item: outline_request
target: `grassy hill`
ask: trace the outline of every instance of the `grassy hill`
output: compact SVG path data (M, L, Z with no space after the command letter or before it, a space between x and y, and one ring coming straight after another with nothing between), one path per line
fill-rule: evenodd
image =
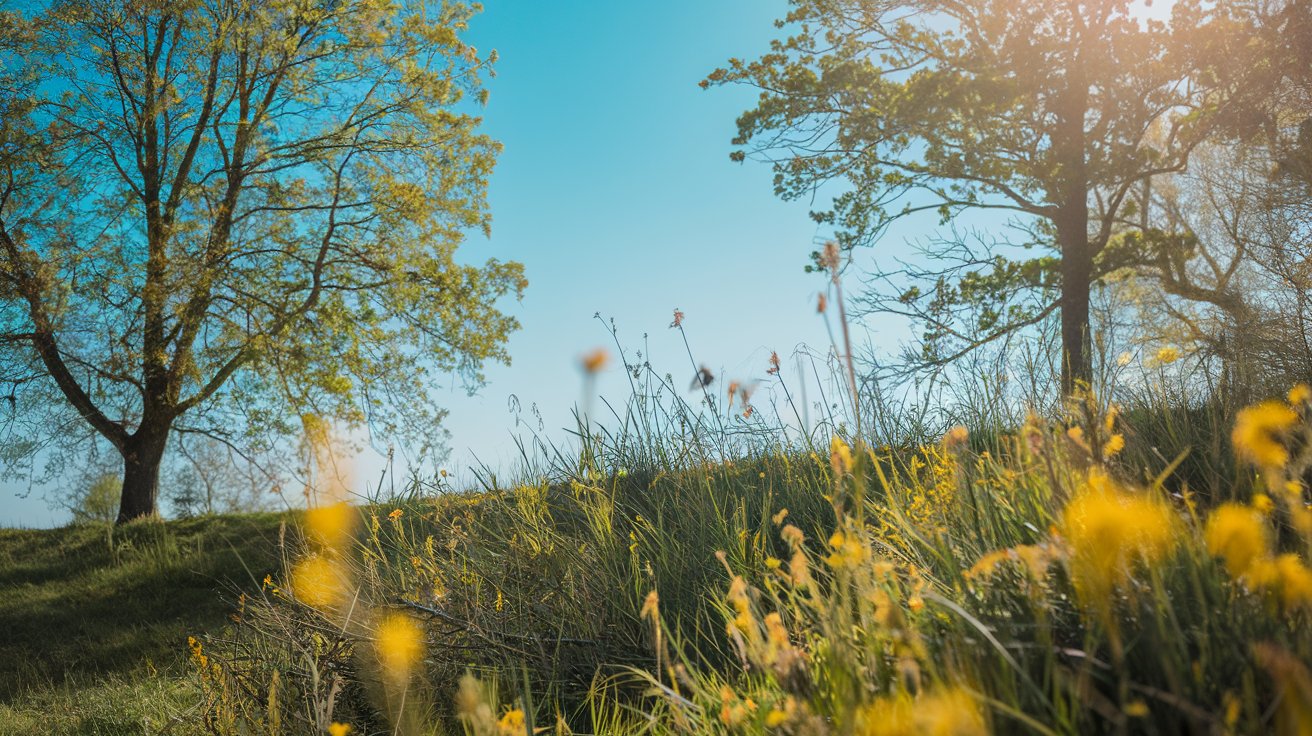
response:
M196 732L198 696L195 686L183 676L189 635L223 628L238 590L249 590L277 567L278 529L287 516L267 514L138 524L112 531L98 525L46 530L0 529L0 710L0 734L124 734Z
M519 736L532 733L633 735L738 734L1301 734L1312 730L1312 513L1305 479L1312 464L1312 388L1241 413L1230 438L1250 480L1241 485L1214 471L1211 485L1172 476L1181 464L1150 460L1139 449L1164 447L1118 411L988 433L957 428L924 444L874 447L838 436L807 451L766 447L725 460L699 439L585 446L577 463L549 477L469 495L416 485L391 502L373 506L321 505L301 517L266 515L100 528L0 532L0 734L302 734ZM1216 446L1206 430L1196 430L1186 448Z

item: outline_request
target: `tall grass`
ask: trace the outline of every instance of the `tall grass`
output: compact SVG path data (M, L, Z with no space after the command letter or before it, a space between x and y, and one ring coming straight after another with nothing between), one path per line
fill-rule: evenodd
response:
M571 451L540 442L524 452L534 474L510 485L485 474L481 492L431 494L417 481L398 498L356 508L326 536L315 517L283 546L286 574L244 600L233 629L193 645L210 730L221 733L329 731L492 734L589 733L973 734L978 733L1305 733L1312 729L1312 573L1307 566L1312 527L1306 503L1311 404L1306 389L1240 414L1238 430L1225 407L1181 401L1167 386L1119 396L1127 405L1087 394L1058 415L915 436L897 429L885 403L866 396L866 424L830 417L816 434L727 411L726 400L707 391L691 403L672 381L642 364L628 366L633 396L604 429L583 412ZM775 360L770 379L784 381Z

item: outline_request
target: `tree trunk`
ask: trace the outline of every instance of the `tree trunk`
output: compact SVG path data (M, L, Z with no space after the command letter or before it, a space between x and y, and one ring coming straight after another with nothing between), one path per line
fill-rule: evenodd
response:
M156 515L159 473L168 437L168 427L157 428L144 424L123 449L124 471L120 509L116 523L120 524L141 518Z
M1062 397L1071 397L1081 384L1090 385L1092 378L1092 363L1089 349L1090 327L1090 299L1094 249L1090 242L1089 223L1089 176L1086 147L1085 117L1089 106L1089 89L1078 54L1068 72L1068 88L1060 108L1060 120L1053 134L1053 144L1060 171L1056 212L1053 218L1060 250L1061 372Z
M1089 350L1092 261L1087 232L1087 211L1082 211L1080 216L1070 218L1073 222L1064 226L1059 222L1058 233L1062 246L1060 298L1061 324L1061 387L1063 396L1071 396L1081 384L1090 385L1092 380L1092 357Z

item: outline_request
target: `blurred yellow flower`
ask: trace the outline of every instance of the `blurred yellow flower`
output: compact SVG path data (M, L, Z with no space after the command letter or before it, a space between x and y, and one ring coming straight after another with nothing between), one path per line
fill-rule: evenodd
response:
M523 710L517 708L508 711L497 721L497 731L500 736L525 736L526 732L525 717Z
M1067 437L1084 450L1088 451L1089 447L1085 435L1083 428L1078 426L1071 426L1066 433Z
M404 515L402 509L397 508L388 514L389 521L396 522Z
M349 577L345 569L338 563L320 556L310 556L298 562L292 571L290 581L292 594L300 601L316 608L323 608L333 606L343 601L347 596L349 585Z
M1312 403L1312 387L1305 383L1299 383L1292 388L1288 393L1287 398L1289 403L1296 407L1301 404Z
M1272 512L1274 508L1274 504L1271 498L1267 495L1263 493L1256 493L1252 498L1252 507L1263 514L1268 514Z
M905 694L882 697L858 711L856 734L864 736L983 736L989 732L979 706L969 694L957 688L950 688L942 691L926 693L914 699Z
M1085 601L1108 615L1112 591L1128 579L1135 564L1150 565L1165 558L1176 547L1178 519L1167 505L1142 493L1131 493L1120 488L1104 474L1091 472L1088 484L1065 508L1062 515L1061 530L1070 547L1070 569L1077 591Z
M831 441L831 465L836 476L840 476L850 472L854 466L853 454L846 442L836 435Z
M720 695L722 702L722 708L719 715L721 721L726 725L733 727L740 725L755 711L757 707L755 702L749 698L744 700L739 700L733 690L726 685L721 687Z
M958 425L951 428L943 437L943 444L946 449L957 449L965 446L969 439L969 430L964 426Z
M656 623L659 619L659 597L656 591L652 590L647 594L640 612L640 618L644 619L648 619Z
M853 568L864 563L868 557L868 550L862 538L858 534L837 530L830 538L828 544L834 550L825 560L831 567L838 568L846 567Z
M1180 350L1172 346L1168 346L1159 349L1154 356L1157 363L1164 365L1170 364L1178 360L1181 356Z
M580 363L585 373L590 375L595 374L605 368L609 361L609 353L603 348L596 348L583 355L580 359Z
M1252 508L1233 503L1226 503L1214 510L1209 517L1205 529L1204 538L1209 552L1224 559L1227 570L1234 576L1238 577L1247 574L1255 562L1269 555L1269 543L1266 526L1260 512Z
M1111 435L1103 448L1104 455L1108 457L1113 457L1124 449L1125 445L1124 435L1118 433Z
M1312 571L1305 566L1296 554L1282 554L1276 560L1276 567L1279 578L1281 600L1287 608L1305 607L1312 607Z
M348 724L334 722L328 726L328 732L329 736L347 736L352 731L352 727Z
M747 586L745 580L740 576L733 576L727 598L735 614L734 618L730 621L727 627L727 631L731 636L736 631L750 635L759 635L750 608L750 601L747 594Z
M1269 400L1242 410L1238 413L1232 435L1232 442L1238 454L1260 466L1267 468L1282 468L1289 460L1288 451L1281 442L1281 435L1297 422L1298 416L1290 407L1276 400Z
M378 625L375 631L375 649L380 665L387 676L395 681L399 681L407 679L413 667L417 663L423 652L423 631L413 618L403 614L394 613L386 616Z
M304 519L310 541L339 550L351 533L354 523L359 516L344 501L330 504L317 506L307 509Z

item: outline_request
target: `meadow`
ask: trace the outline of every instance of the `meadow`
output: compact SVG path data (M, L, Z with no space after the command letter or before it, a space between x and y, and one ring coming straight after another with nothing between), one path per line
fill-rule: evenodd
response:
M1307 568L1312 516L1303 499L1311 457L1312 393L1305 384L1228 416L1215 405L1143 404L1127 408L1087 393L1058 417L1030 416L1017 426L953 427L935 436L874 445L851 424L837 423L810 446L741 423L725 425L670 388L635 392L623 431L578 431L578 447L514 482L458 493L440 476L363 507L333 500L348 488L324 488L321 503L302 514L5 533L7 663L0 718L15 733L352 733L841 734L1306 733L1312 718L1312 571Z

